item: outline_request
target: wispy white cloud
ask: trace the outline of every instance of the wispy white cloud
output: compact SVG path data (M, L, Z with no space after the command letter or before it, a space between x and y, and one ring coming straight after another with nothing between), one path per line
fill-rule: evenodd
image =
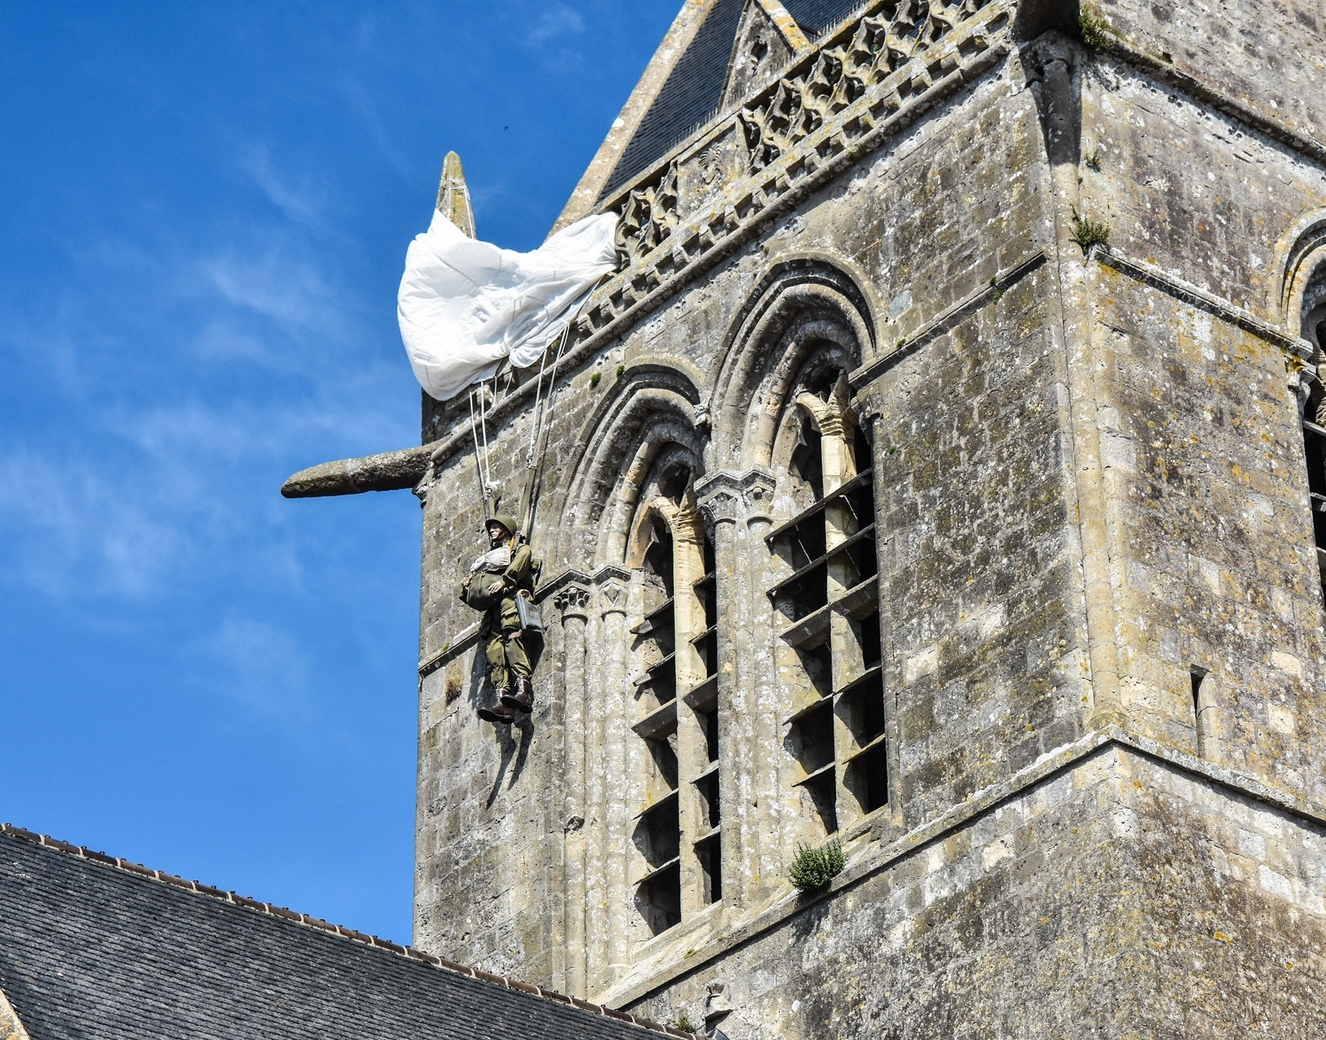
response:
M535 16L528 22L521 42L528 48L535 49L546 46L550 42L582 34L586 27L583 17L568 5L558 2L551 2L540 5Z
M333 294L318 268L302 257L293 257L278 248L263 251L227 252L197 258L197 269L207 287L228 306L255 313L271 321L281 329L306 333L324 328L338 313Z
M249 175L270 202L291 222L311 227L318 227L326 205L327 187L306 174L293 176L287 171L278 169L267 146L260 145L251 148L239 161L239 168Z
M231 615L224 618L215 629L202 639L197 650L208 662L209 685L226 698L236 701L245 709L261 718L287 724L301 724L311 719L312 711L310 676L311 664L308 654L291 634L263 621L240 615Z
M392 169L405 180L412 175L413 167L390 128L392 122L385 118L373 93L357 80L347 76L341 79L339 88L358 118L361 125L377 147L380 155Z
M181 546L177 517L156 512L150 503L134 495L138 489L117 487L96 471L89 453L57 461L22 449L11 449L0 458L0 536L7 548L0 556L0 585L29 587L56 598L98 598L107 594L130 599L143 596L158 588L161 576Z

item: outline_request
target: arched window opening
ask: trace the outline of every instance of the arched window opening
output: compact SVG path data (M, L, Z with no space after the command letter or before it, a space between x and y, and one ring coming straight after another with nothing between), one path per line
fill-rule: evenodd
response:
M1308 392L1300 397L1301 419L1318 568L1324 596L1326 600L1326 398L1320 373L1323 349L1326 345L1326 266L1315 274L1309 285L1301 321L1301 336L1312 344L1318 372L1314 377L1302 381Z
M678 924L689 913L722 898L721 814L719 794L719 744L716 589L714 549L694 497L692 465L674 463L656 465L637 509L636 550L649 592L640 619L632 629L644 668L635 685L640 714L633 728L648 749L652 770L646 785L646 803L636 821L635 842L644 859L644 873L636 881L636 905L653 935Z
M809 374L794 397L790 423L799 424L789 466L793 500L800 508L795 516L777 526L766 538L785 575L768 593L787 623L779 636L795 653L805 680L797 709L787 721L786 746L804 773L798 785L825 834L832 834L854 820L885 805L888 799L875 528L869 443L853 409L845 373L838 369ZM805 492L814 494L803 506Z

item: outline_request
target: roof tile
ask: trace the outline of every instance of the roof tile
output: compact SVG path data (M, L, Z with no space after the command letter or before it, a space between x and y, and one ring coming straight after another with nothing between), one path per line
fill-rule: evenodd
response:
M606 198L660 159L689 134L716 115L745 0L717 0L685 51L679 56L607 181L602 197ZM865 5L863 0L782 0L783 6L808 36L816 38Z
M312 1040L343 1031L345 1022L355 1022L358 1040L394 1040L402 1036L462 1035L509 1040L549 1040L571 1036L588 1040L644 1040L639 1019L542 990L273 906L0 824L0 985L23 1010L33 1036L65 1037L75 1022L86 1036L115 1036L120 1040L205 1040L222 1034L237 1040Z

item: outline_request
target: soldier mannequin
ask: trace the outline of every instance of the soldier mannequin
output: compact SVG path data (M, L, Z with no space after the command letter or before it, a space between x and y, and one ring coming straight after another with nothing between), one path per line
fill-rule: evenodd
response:
M489 673L496 695L494 703L478 708L480 718L499 724L511 724L517 712L528 713L533 707L532 668L522 641L516 595L532 592L532 554L528 545L511 548L516 523L510 516L498 515L488 519L485 526L491 544L489 553L479 559L461 586L460 596L469 606L485 611L484 626ZM509 562L497 569L503 561L502 554L494 551L505 548L509 551Z

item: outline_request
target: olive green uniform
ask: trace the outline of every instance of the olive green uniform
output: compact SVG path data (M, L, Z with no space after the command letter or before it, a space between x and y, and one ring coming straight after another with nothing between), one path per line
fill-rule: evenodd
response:
M469 602L487 594L487 588L495 581L502 583L499 601L486 609L484 619L484 634L487 641L486 655L489 665L492 684L500 692L512 685L517 677L531 676L531 664L520 637L520 625L515 596L521 592L532 592L532 553L529 545L522 545L513 552L510 564L501 574L483 573L475 575L470 591L462 590L462 598Z

